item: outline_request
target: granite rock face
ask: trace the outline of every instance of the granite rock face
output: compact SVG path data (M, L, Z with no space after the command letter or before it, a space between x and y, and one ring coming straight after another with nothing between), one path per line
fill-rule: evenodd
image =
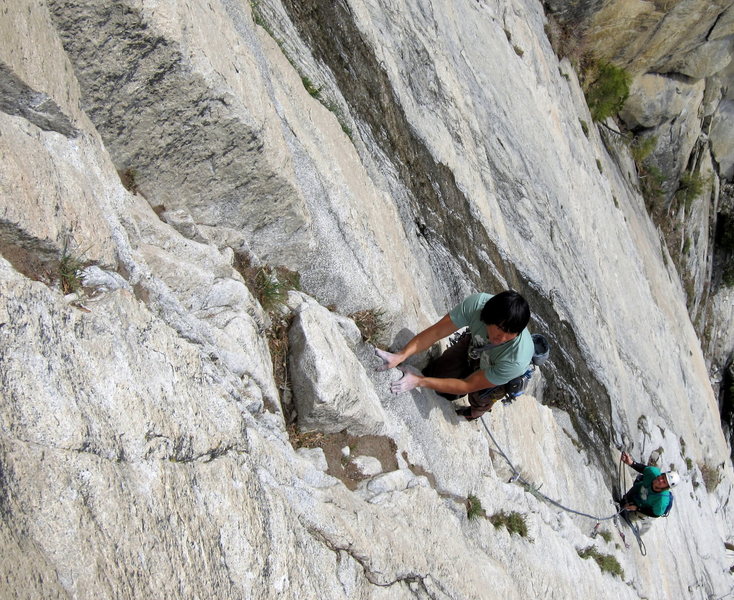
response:
M630 178L630 155L580 126L591 120L575 75L566 61L558 62L545 35L543 9L531 0L331 3L115 0L3 2L0 47L0 372L0 597L30 598L477 598L705 598L725 596L731 586L726 548L734 521L729 499L734 476L708 371L679 278ZM377 372L373 350L346 315L365 308L384 311L388 344L398 347L472 291L512 287L527 295L534 312L530 329L550 339L553 358L535 374L529 394L471 424L456 415L455 406L427 389L393 397L388 386L399 372ZM684 475L673 514L645 534L646 559L625 546L610 523L610 541L592 535L595 520L542 501L537 490L595 518L614 515L612 492L632 480L616 481L620 448L644 460L654 450ZM300 271L302 286L268 312L252 272L269 265ZM287 382L277 381L271 349L278 322L290 320ZM616 558L625 573L614 577L578 554L590 545ZM504 512L523 516L527 537L493 526L487 517ZM731 298L716 296L730 320L714 330L716 345L732 347ZM378 435L380 445L361 444L353 458L343 439ZM300 427L288 427L283 387L297 409ZM355 470L353 489L333 474L339 468ZM480 502L484 516L468 519L468 498ZM534 489L516 483L516 470Z
M720 284L722 273L720 256L729 251L720 247L716 233L729 219L726 200L719 195L719 181L731 181L733 155L731 145L729 103L734 81L731 59L734 52L734 4L729 0L716 0L704 3L693 0L643 2L634 0L583 1L570 3L546 1L544 5L553 19L559 22L563 34L556 36L560 50L579 53L626 68L634 78L630 96L620 115L630 134L640 139L656 138L657 142L645 165L642 178L660 180L647 187L647 205L655 221L664 232L667 247L684 282L690 314L699 335L706 340L706 358L718 380L731 359L731 349L710 354L709 333L726 327L729 312L719 310L722 303L716 296L729 294ZM688 192L692 180L699 191L692 199ZM702 99L700 89L706 90Z
M676 80L662 75L652 74L644 74L634 79L630 88L630 95L625 104L620 116L630 129L655 127L678 116L692 106L699 106L702 100L705 84L702 80L692 83L684 79Z

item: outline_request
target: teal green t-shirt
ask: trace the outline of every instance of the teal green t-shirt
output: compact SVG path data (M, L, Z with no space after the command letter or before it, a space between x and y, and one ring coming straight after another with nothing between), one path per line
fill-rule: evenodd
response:
M502 385L514 378L523 375L530 365L534 352L534 346L531 335L527 328L514 339L499 345L485 349L481 352L479 367L491 383L495 385ZM482 347L489 343L487 336L487 325L482 322L480 317L482 308L493 295L485 293L478 293L467 297L449 312L450 319L459 328L468 327L472 335L472 347Z
M670 492L667 490L660 492L654 492L652 489L652 481L661 474L661 470L653 466L647 466L642 473L642 479L634 484L629 496L638 508L648 508L655 516L661 516L667 507L669 500Z

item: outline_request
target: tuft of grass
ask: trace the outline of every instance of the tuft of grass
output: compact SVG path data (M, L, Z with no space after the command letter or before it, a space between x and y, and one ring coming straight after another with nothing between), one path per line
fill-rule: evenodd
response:
M466 504L467 513L467 517L470 521L480 517L486 517L486 513L482 507L479 498L471 494L467 499Z
M696 173L686 172L681 176L678 189L675 194L678 199L682 202L688 211L694 199L700 196L708 179L703 177L700 173Z
M365 309L348 315L356 324L362 335L363 340L368 343L374 345L382 344L384 335L387 329L387 324L385 321L385 314L383 310L377 309Z
M524 55L524 51L522 48L517 45L513 45L513 49L517 56L521 57Z
M694 464L691 458L690 457L686 457L685 460L686 467L688 471L691 471L693 468Z
M263 309L270 313L286 303L288 291L292 289L300 289L300 279L298 274L282 267L263 267L256 272L255 279L255 289L256 295Z
M612 533L608 530L600 530L598 535L604 539L606 543L610 543L612 539Z
M77 254L71 252L69 248L70 240L66 240L59 260L58 271L59 282L64 295L72 293L79 293L82 289L82 285L80 277L80 273L86 264L83 258L84 251Z
M589 136L589 128L588 123L584 120L579 118L579 122L581 126L582 130L584 134L588 139Z
M321 90L315 86L311 80L306 76L302 76L302 82L307 92L314 98L318 98Z
M252 266L249 256L237 254L234 261L234 267L242 276L247 286L260 303L264 310L272 315L275 310L286 303L288 290L301 290L300 275L296 272L281 266L272 267L267 265L260 267Z
M522 537L528 537L527 524L523 515L515 511L507 513L502 511L489 517L489 520L495 528L498 528L504 526L511 534L516 533Z
M619 112L628 96L631 79L630 74L624 69L607 62L599 62L591 65L585 78L589 83L583 87L593 121L603 121L607 118Z
M699 464L699 466L705 487L708 493L712 493L714 491L721 481L722 477L718 467L713 466L708 463L702 463L704 464Z
M596 159L596 164L598 169L600 173L603 173L603 168L600 159Z
M641 164L650 156L657 146L658 136L649 136L647 137L635 137L630 146L630 150L632 158L638 166L638 170Z
M583 559L593 558L603 572L606 572L624 579L624 572L620 564L614 556L598 552L594 546L590 546L582 550L577 550L578 555Z
M653 165L649 165L640 169L640 180L642 188L642 195L651 208L657 200L661 199L663 195L663 191L662 187L666 179L659 168Z

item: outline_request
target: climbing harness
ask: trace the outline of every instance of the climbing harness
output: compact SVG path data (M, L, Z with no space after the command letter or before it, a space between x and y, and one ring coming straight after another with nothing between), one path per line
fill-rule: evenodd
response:
M517 398L525 393L536 368L541 366L548 360L549 354L549 346L548 342L544 336L540 334L532 334L532 339L534 347L534 353L529 367L522 375L511 380L505 384L478 392L478 396L480 400L486 400L494 397L494 401L501 400L504 405L509 405ZM472 348L468 354L472 359ZM481 352L484 348L475 349Z

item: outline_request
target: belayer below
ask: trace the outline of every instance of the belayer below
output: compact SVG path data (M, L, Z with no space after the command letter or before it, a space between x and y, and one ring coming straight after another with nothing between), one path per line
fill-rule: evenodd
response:
M465 327L467 331L439 357L429 363L422 373L409 367L400 367L403 377L391 384L391 391L395 394L407 392L417 387L430 388L451 401L468 394L470 406L456 411L468 420L474 420L489 410L496 401L519 386L523 387L529 377L528 371L536 351L534 339L526 328L530 318L530 309L525 299L517 292L509 290L495 295L480 293L468 296L439 321L416 335L397 354L378 349L374 352L384 362L377 370L385 370L399 366L408 358L431 347L434 343Z
M651 517L666 516L672 505L672 495L669 489L676 486L681 481L678 473L674 471L662 473L660 469L654 466L647 466L634 461L628 453L623 452L621 456L622 461L640 473L631 488L622 498L620 502L620 507L628 512L634 512Z

